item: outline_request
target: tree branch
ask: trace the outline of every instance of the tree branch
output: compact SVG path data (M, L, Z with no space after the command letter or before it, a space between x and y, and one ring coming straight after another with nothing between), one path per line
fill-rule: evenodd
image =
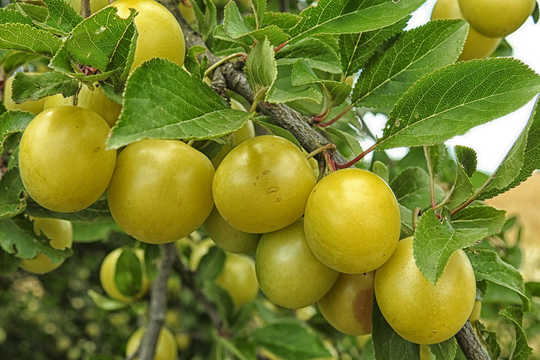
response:
M469 321L467 321L463 328L457 333L455 337L460 347L467 359L472 360L490 360L490 357L480 342L475 333Z
M160 246L162 253L162 259L158 268L158 273L152 285L149 316L149 319L144 336L135 354L131 355L137 355L139 360L153 360L156 347L161 329L164 322L167 304L167 284L176 256L176 249L174 243L168 243Z
M331 143L324 135L310 126L311 119L301 114L295 110L283 104L272 104L263 102L259 104L258 109L264 114L270 117L275 124L288 130L295 136L303 147L309 152L311 152L323 146ZM219 84L221 90L223 90L223 84L229 89L236 92L251 102L255 99L243 70L243 62L237 62L235 63L225 63L214 71L214 80L217 76L226 81ZM158 0L169 9L178 20L183 31L186 44L186 48L196 45L205 47L206 51L205 54L208 58L210 65L218 62L219 58L209 51L199 34L192 29L188 23L184 20L177 7L175 0ZM338 152L332 151L333 158L340 163L347 162ZM218 91L221 95L222 91Z
M85 18L89 17L91 13L90 0L81 0L81 15Z

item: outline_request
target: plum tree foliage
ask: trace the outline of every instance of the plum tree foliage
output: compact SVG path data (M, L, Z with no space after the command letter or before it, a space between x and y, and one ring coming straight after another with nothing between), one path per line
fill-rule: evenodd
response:
M426 0L118 0L110 4L100 0L3 1L0 10L0 58L3 99L0 109L0 284L6 285L0 317L0 345L7 344L5 358L59 359L240 359L459 360L528 359L534 351L528 344L540 336L539 283L525 280L521 273L520 222L484 202L522 184L540 167L540 112L536 104L524 129L495 172L486 174L477 169L476 151L468 147L446 145L447 140L519 109L540 93L540 75L512 56L512 48L504 37L517 30L530 16L537 22L540 13L536 1L437 0L429 22L413 29L407 25L411 16ZM365 120L372 114L385 123L382 133L375 137ZM391 157L386 149L408 148L404 158ZM25 339L34 339L44 350L36 353Z

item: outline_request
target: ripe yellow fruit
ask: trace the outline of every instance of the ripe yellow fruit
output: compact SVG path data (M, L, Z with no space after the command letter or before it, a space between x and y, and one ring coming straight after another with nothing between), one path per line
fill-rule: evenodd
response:
M160 332L156 346L155 354L153 360L177 360L177 347L175 338L173 334L166 328L162 327ZM128 357L132 354L137 350L146 330L145 328L139 328L136 332L132 334L127 343L126 348L126 357Z
M459 59L462 60L481 59L489 56L496 50L502 39L500 38L492 38L482 35L471 26L470 25L468 36L464 45L464 47ZM458 0L438 0L433 10L431 17L432 20L445 19L463 19L463 16L460 10Z
M315 303L327 293L338 278L338 273L319 262L306 244L302 220L294 224L281 230L263 235L258 246L255 260L257 277L262 291L269 300L273 303L289 309L298 309Z
M314 254L322 263L339 272L351 274L359 274L373 271L382 265L393 253L398 243L400 231L400 215L397 201L392 191L383 179L371 172L358 169L346 169L337 171L323 178L315 187L309 197L305 211L304 224L307 242Z
M456 251L451 257L435 286L427 280L416 266L413 254L413 237L400 241L396 251L388 262L375 272L375 293L379 307L384 317L389 324L397 333L408 341L420 344L433 344L442 342L454 336L463 326L471 314L474 305L476 292L476 283L473 269L469 260L465 253L461 250Z
M260 235L258 234L250 234L234 229L231 225L227 223L215 208L205 222L204 227L207 233L218 246L227 251L235 253L239 253L250 254L255 252Z
M281 137L266 135L244 141L227 155L217 169L213 184L214 201L219 212L227 222L237 229L249 233L264 233L278 230L293 223L302 216L306 201L316 181L313 171L307 159L298 147Z
M373 300L373 273L355 275L341 274L337 281L331 289L318 303L319 309L326 320L336 329L346 334L355 336L367 334L371 332L371 320Z
M135 23L138 33L135 55L131 69L132 71L144 62L153 58L163 58L175 63L179 66L183 66L185 54L185 42L183 33L176 19L164 6L153 0L119 0L110 5L118 9L118 16L125 18L129 17L130 13L130 9L134 9L139 13L135 18Z
M30 112L35 114L39 114L43 109L44 103L44 99L33 101L26 101L20 104L16 103L12 98L13 82L15 76L10 76L12 77L7 78L4 85L4 105L7 110L12 111L17 111L15 110ZM30 75L35 73L26 73Z
M196 271L201 260L209 251L211 247L215 245L214 241L210 237L203 240L194 244L193 244L191 253L189 261L189 266L192 271Z
M475 322L479 320L480 320L481 315L482 303L481 301L475 301L474 307L469 319L471 322Z
M465 18L477 31L486 36L491 37L504 37L516 31L526 20L530 16L534 9L536 1L532 0L459 0L459 6Z
M196 22L197 20L195 12L191 3L191 0L180 0L178 6L178 8L180 12L188 24L192 24Z
M77 106L91 110L98 114L112 127L118 118L121 110L121 106L107 97L99 87L95 88L92 90L84 85L79 93ZM73 97L64 98L61 94L47 97L44 102L44 109L48 109L53 107L69 105L73 105Z
M72 226L69 221L50 218L33 218L33 228L36 235L42 234L50 240L49 245L55 249L62 250L72 247L72 239L73 237ZM50 258L41 252L35 258L22 260L20 264L21 268L29 272L37 274L45 274L59 267L64 262L52 263Z
M109 5L109 1L107 0L90 0L90 9L92 14ZM81 14L81 0L69 0L68 2L71 7L78 13Z
M78 107L68 106L64 106L46 110L35 117L24 131L20 144L19 161L20 172L23 183L29 195L42 206L48 209L59 212L73 212L82 210L94 203L104 192L109 184L114 168L116 160L116 151L106 150L105 143L110 129L106 122L95 112Z
M120 153L115 171L108 192L108 201L112 216L121 228L132 236L141 241L153 244L160 244L174 241L186 236L201 226L213 208L211 188L214 169L209 159L203 154L182 142L174 140L143 140L129 145Z
M228 253L225 262L222 272L216 279L216 283L228 292L232 299L236 308L238 308L252 301L256 298L259 288L256 276L254 263L252 259L246 256Z
M100 272L100 278L101 284L106 293L112 298L123 302L128 303L145 295L149 287L149 281L146 275L144 265L144 253L142 249L134 249L136 255L139 259L141 264L142 280L140 291L133 297L126 296L120 292L116 285L115 279L116 267L117 262L122 253L123 249L122 248L118 248L109 253L104 259L101 265Z

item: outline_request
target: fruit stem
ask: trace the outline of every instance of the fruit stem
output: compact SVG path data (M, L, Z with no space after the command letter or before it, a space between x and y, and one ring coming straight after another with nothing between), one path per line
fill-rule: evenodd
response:
M288 44L288 41L286 41L282 43L281 44L274 48L274 53L277 53Z
M329 152L324 152L324 156L327 164L331 171L336 171L336 163L332 156L331 156Z
M220 66L229 61L233 59L238 57L247 56L247 54L243 52L237 52L239 53L234 53L223 58L218 61L209 67L205 72L203 78L208 76L216 69Z
M327 144L318 148L306 155L306 159L310 159L319 154L323 152L325 152L329 150L335 150L335 148L336 148L334 144Z
M77 106L78 104L78 100L80 91L81 91L82 86L79 82L79 86L74 95L73 98L72 102L73 106Z
M336 163L336 168L339 169L343 169L348 168L352 166L362 159L371 152L376 149L376 147L380 144L378 143L373 144L373 145L350 161L343 164Z
M316 124L317 126L322 127L327 127L333 124L343 117L345 115L351 110L352 110L354 106L352 104L348 106L343 110L343 111L331 120L325 123L320 123Z
M430 180L430 189L431 203L432 209L434 209L435 210L437 205L435 199L435 184L434 175L430 153L430 151L429 147L425 146L424 147L424 152L425 158Z

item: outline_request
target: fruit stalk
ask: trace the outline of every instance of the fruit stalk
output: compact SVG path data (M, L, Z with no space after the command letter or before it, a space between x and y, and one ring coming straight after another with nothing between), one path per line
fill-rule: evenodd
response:
M138 350L127 359L130 360L136 358L140 360L153 360L156 346L161 329L165 319L165 315L167 304L167 282L172 270L173 265L176 258L176 249L174 243L169 243L160 246L162 253L162 259L158 268L158 273L153 282L151 293L149 317L148 325Z
M470 360L490 360L490 357L476 336L472 327L468 320L465 325L455 336L457 341L465 356Z

